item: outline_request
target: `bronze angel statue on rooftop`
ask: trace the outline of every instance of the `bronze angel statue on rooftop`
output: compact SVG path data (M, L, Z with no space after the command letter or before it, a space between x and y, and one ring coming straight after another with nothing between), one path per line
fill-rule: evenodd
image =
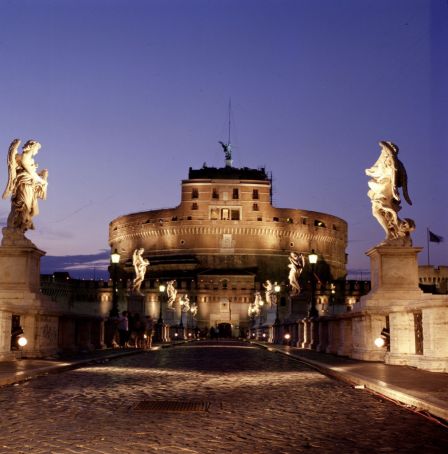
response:
M38 199L46 200L48 182L47 184L48 173L47 169L37 172L38 165L34 162L34 157L38 152L41 147L40 143L34 140L29 140L22 146L22 153L18 153L18 149L21 142L19 139L14 139L10 145L7 158L8 170L8 181L3 196L3 200L11 196L11 211L7 220L7 229L19 231L23 234L30 229L34 229L33 221L33 217L39 215Z
M365 171L367 175L371 177L368 183L369 188L368 195L372 203L372 214L378 221L386 233L384 244L391 244L407 246L411 245L410 233L415 229L415 224L412 219L406 218L403 220L399 218L397 213L401 210L401 200L399 190L401 187L404 198L409 205L413 205L408 193L407 184L407 175L404 166L398 158L399 147L391 142L381 141L379 144L381 148L381 152L380 156L373 166Z

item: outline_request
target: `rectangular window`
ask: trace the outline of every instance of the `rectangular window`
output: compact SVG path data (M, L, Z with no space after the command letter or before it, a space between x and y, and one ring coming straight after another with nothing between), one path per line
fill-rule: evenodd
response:
M307 218L305 217L304 216L301 220L301 221L303 225L307 225Z
M277 217L273 217L273 221L275 222L279 222L279 218Z
M212 191L212 198L215 199L219 199L219 194L217 189L215 187Z
M198 209L198 205L195 201L193 204L192 202L192 210L196 210Z
M258 203L253 203L253 211L259 211L259 208Z
M232 198L235 199L239 199L239 190L236 188L233 189L233 194Z
M217 208L212 208L210 211L210 219L213 220L218 220L219 218L219 209Z
M239 210L235 209L232 209L231 212L231 220L240 220L240 210L238 209Z
M229 209L225 208L221 210L221 219L224 220L229 220Z
M197 188L193 188L192 191L192 199L197 199L199 197L198 190Z
M253 200L258 200L259 198L259 194L258 189L253 189L253 193L252 196Z

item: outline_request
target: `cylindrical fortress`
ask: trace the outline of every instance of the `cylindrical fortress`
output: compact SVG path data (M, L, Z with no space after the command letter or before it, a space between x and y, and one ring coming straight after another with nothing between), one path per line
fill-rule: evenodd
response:
M110 222L109 239L112 250L116 249L122 255L122 262L128 271L132 270L132 255L135 249L144 248L144 256L151 260L150 272L163 275L163 270L169 270L171 275L188 270L215 270L223 275L226 271L247 270L254 274L256 282L263 282L267 279L286 282L288 273L288 256L290 252L309 254L314 249L319 255L319 260L326 265L330 279L344 278L346 270L347 223L338 217L313 211L272 207L271 198L271 181L264 169L235 168L231 167L219 168L205 167L197 170L189 169L189 179L182 181L181 204L177 208L146 211L122 216Z

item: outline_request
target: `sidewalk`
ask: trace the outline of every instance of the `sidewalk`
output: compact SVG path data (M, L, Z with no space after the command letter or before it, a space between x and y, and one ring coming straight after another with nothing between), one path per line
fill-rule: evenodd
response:
M426 412L448 422L448 374L424 371L406 366L395 366L377 362L369 362L354 360L323 353L286 346L250 341L252 343L273 351L293 357L313 367L326 375L353 385L367 389L398 402L402 403L416 411L424 413Z
M41 375L79 368L90 363L94 363L106 361L128 355L138 354L145 350L129 348L130 349L110 349L99 350L83 354L79 354L61 359L20 359L13 361L0 361L0 386L16 383Z

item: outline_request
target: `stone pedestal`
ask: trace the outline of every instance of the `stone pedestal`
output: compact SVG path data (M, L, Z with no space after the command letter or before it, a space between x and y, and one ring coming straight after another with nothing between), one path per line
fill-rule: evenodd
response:
M369 250L366 254L370 257L371 269L371 292L361 298L360 302L356 303L353 308L352 334L353 346L352 357L357 359L373 361L383 361L386 353L386 348L377 348L373 342L380 336L382 330L387 324L386 318L390 313L404 310L422 298L423 293L419 288L417 255L423 248L400 246L380 245ZM394 320L393 331L398 330L391 337L391 346L396 347L398 336L405 350L409 351L409 342L402 337L405 331L408 338L414 332L400 329L401 324Z
M0 247L0 291L10 290L15 292L20 291L25 291L33 293L40 293L40 258L46 253L33 246L25 246L21 247L15 246L3 246Z
M144 295L132 294L127 297L127 306L128 310L132 315L137 314L141 315L139 316L144 318L145 314L145 306Z
M402 306L407 304L411 300L418 300L423 294L419 287L417 254L423 249L415 247L377 246L365 253L370 257L371 279L371 290L368 295L363 296L359 302L354 305L353 310L358 311L366 309L388 308L392 306Z
M9 232L4 236L0 250L0 360L10 359L15 356L11 349L12 315L20 316L20 324L24 331L24 335L29 342L21 351L21 357L45 357L56 353L58 349L58 319L59 311L55 303L40 293L40 259L45 253L37 248L28 240L22 236L22 238Z

